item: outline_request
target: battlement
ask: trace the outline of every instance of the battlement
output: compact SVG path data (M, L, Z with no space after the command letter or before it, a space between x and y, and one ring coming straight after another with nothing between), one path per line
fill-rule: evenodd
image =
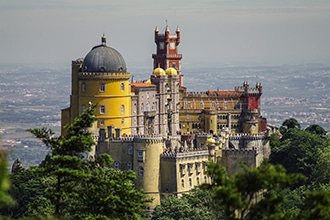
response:
M83 58L79 58L75 60L72 60L72 64L76 64L74 65L78 64L82 64L83 62Z
M228 157L247 156L255 156L259 153L258 152L257 148L253 148L251 149L223 149L223 156Z
M79 72L78 74L78 78L81 79L91 79L89 78L98 79L105 79L114 80L112 79L121 80L126 80L130 79L130 74L129 72L123 73L119 73L101 72Z
M161 158L164 159L177 159L190 158L203 156L207 156L209 155L209 151L204 149L196 149L191 151L175 152L165 152L161 154Z
M247 88L243 86L236 86L235 89L235 91L242 93L255 94L259 94L260 92L259 88Z
M268 137L267 135L261 134L255 134L243 133L240 133L236 134L231 134L229 135L229 139L230 141L235 140L239 140L243 139L248 140L260 140L267 139Z
M127 142L148 143L160 143L164 141L164 140L163 136L157 135L127 135L129 136L113 138L109 141L114 142Z

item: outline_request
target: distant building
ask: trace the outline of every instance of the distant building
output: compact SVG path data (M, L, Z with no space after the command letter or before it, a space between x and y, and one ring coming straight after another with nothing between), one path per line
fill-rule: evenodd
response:
M250 87L246 81L240 86L231 91L211 90L200 92L187 92L187 88L183 84L183 76L181 72L181 63L182 55L178 53L178 46L180 42L180 31L177 27L175 34L171 34L167 25L164 33L160 33L157 27L155 31L156 54L151 55L154 61L154 70L146 81L130 81L130 74L127 70L125 61L120 53L106 44L106 37L102 36L100 45L96 46L82 59L72 61L72 90L70 98L70 107L62 110L62 133L65 133L64 125L71 123L78 116L92 103L98 105L96 113L98 120L93 128L97 142L94 154L109 153L114 161L113 168L125 170L132 170L137 173L136 188L143 188L144 192L154 198L152 207L160 203L160 199L170 194L178 195L187 192L197 185L211 181L206 174L208 162L212 161L224 164L229 174L236 172L241 161L253 167L259 166L263 159L268 157L270 153L266 119L260 116L260 98L262 94L262 85L258 82L255 87Z

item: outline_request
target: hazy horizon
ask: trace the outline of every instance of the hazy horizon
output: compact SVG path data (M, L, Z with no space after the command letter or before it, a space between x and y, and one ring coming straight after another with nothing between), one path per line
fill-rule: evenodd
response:
M112 1L100 0L93 1L81 0L61 1L49 0L31 0L27 1L7 0L0 0L0 64L20 63L25 64L43 64L70 65L70 61L86 55L93 46L100 44L100 38L104 32L107 36L107 44L119 51L124 57L128 67L152 66L151 54L155 52L154 35L154 30L157 25L163 32L167 21L172 33L178 24L181 30L181 43L178 51L183 54L183 65L190 66L205 64L234 64L267 65L296 64L319 62L318 63L330 64L330 1L324 0L281 0L277 1L267 0L226 0L210 1L182 0L156 1L146 0L138 1L128 0L122 1L116 0Z

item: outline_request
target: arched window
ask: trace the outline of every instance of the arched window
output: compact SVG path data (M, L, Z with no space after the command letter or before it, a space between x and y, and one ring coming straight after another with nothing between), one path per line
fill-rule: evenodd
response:
M105 114L105 107L106 106L102 105L100 107L100 114Z
M131 162L127 162L127 170L131 170L132 168L132 163Z
M192 180L193 179L189 178L189 187L192 187Z
M199 177L196 178L197 185L201 184L200 183Z
M114 163L114 169L119 169L119 163L120 162L116 161Z
M120 90L123 92L125 89L125 84L122 82L120 86Z
M100 83L99 86L99 91L101 92L105 92L105 83Z
M144 174L144 168L143 167L139 167L138 170L138 174L139 176L143 176Z
M124 114L125 112L125 107L122 103L121 108L121 114Z
M182 188L184 188L184 180L182 178L181 183Z
M83 93L84 92L86 91L86 83L84 82L83 81L81 89Z
M86 108L85 104L82 104L81 108L82 114L84 112Z

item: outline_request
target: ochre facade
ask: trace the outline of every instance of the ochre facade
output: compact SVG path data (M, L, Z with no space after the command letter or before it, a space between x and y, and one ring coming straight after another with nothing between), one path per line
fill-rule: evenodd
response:
M268 140L269 136L266 119L260 116L260 98L262 94L262 85L258 82L255 87L250 87L249 83L245 81L242 86L237 86L232 91L210 90L199 92L190 92L183 84L183 75L181 71L181 64L182 54L178 54L178 46L181 40L181 33L179 27L172 35L167 25L164 33L160 33L157 27L155 31L156 53L152 55L154 61L152 74L146 74L147 79L142 81L132 81L124 60L120 53L106 44L106 37L102 36L100 45L96 46L82 59L72 61L72 87L70 99L70 107L62 110L62 134L66 133L64 126L70 123L86 109L91 105L97 105L96 113L98 120L91 129L94 133L96 140L95 156L104 153L110 154L114 161L113 167L117 169L134 171L137 176L135 183L137 188L143 189L146 194L154 198L151 208L159 204L161 199L171 194L179 195L189 192L193 187L211 181L207 174L207 167L210 161L223 164L230 175L238 171L241 162L256 168L270 153Z

